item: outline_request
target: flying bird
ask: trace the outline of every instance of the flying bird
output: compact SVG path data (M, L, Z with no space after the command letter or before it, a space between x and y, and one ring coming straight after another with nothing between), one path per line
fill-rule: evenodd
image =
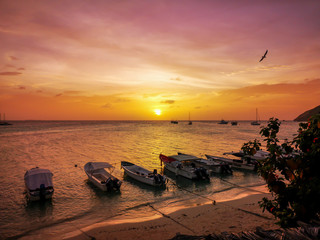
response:
M266 56L268 52L268 50L266 50L266 51L262 57L261 58L259 62L261 62L265 57L266 59Z

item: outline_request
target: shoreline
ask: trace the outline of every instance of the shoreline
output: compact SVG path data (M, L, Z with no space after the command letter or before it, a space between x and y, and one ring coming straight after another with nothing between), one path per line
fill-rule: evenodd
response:
M166 209L160 210L155 208L151 205L148 207L153 208L155 214L153 216L127 219L115 218L88 226L75 231L64 234L60 239L79 240L83 240L92 238L99 239L147 239L170 239L180 234L193 235L198 235L219 234L223 232L232 232L253 231L257 227L261 227L267 230L276 229L280 228L271 214L267 212L263 213L257 202L264 197L271 197L271 193L261 193L246 196L235 200L225 201L220 201L208 204L180 209L168 214L164 213Z

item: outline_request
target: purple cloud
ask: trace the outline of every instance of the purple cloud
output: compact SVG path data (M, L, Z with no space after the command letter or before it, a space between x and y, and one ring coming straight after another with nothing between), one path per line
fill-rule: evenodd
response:
M17 57L11 56L10 55L10 60L19 60Z
M22 73L18 72L0 72L0 75L11 76L19 75Z

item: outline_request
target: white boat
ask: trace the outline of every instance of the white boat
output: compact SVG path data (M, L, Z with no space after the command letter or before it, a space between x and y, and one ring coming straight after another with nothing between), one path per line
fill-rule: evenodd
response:
M263 160L267 158L269 154L269 152L261 150L255 151L257 152L253 155L249 155L245 154L244 153L241 149L241 151L235 152L227 152L223 154L226 155L232 155L238 157L239 157L244 160L245 160L250 163L252 162L256 162L258 160Z
M90 181L97 187L103 191L115 191L120 190L120 185L121 187L122 182L111 174L110 172L114 167L110 164L106 162L89 162L85 164L84 169Z
M211 173L213 173L232 174L232 170L228 162L217 161L213 159L207 159L199 158L195 156L181 153L178 153L178 155L184 155L184 156L186 160L188 159L194 161L195 166L197 167L201 167L206 169Z
M166 169L176 174L184 177L190 179L205 179L209 180L209 174L207 170L201 167L196 167L195 163L195 160L199 158L194 157L195 159L191 158L188 156L181 154L170 156L166 156L162 154L159 155L160 160L164 163Z
M139 166L129 162L123 161L121 161L121 167L123 168L125 173L130 177L136 180L149 185L158 187L165 186L166 184L166 177L160 174L158 174L156 169L152 172Z
M255 164L257 163L247 163L245 160L241 159L232 159L220 157L209 155L205 154L208 160L214 161L218 161L227 163L233 168L249 170L253 170L252 171L256 170L257 165Z
M42 169L37 167L29 170L25 173L24 177L27 195L30 201L35 201L48 199L52 198L54 191L52 179L53 174L47 169Z

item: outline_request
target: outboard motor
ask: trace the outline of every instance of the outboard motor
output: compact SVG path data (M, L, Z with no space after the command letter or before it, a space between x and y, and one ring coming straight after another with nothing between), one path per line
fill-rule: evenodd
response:
M200 170L203 177L203 178L208 179L209 179L209 175L206 169L202 168Z
M108 178L106 181L107 191L111 191L113 188L113 182L111 178Z
M194 173L196 174L197 178L197 179L201 179L201 173L199 168L198 168L196 169L195 169Z
M40 186L39 197L40 195L40 200L45 200L46 191L45 184L41 184Z
M209 179L209 176L207 172L204 168L197 168L194 173L196 174L198 180L199 179Z
M231 169L230 165L226 165L227 173L233 174L233 170Z
M119 179L114 179L113 182L113 187L118 190L119 190L121 185L121 181L117 180Z
M162 175L158 174L158 175L160 182L162 185L165 184L164 180Z

